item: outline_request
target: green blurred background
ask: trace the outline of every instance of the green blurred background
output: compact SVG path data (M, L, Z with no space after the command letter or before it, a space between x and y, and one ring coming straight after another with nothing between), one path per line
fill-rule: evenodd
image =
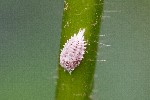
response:
M0 0L0 100L54 100L57 73L56 70L58 60L59 44L60 38L62 17L63 11L63 0ZM101 28L101 36L103 33L106 37L100 37L100 42L106 44L106 45L99 44L98 58L95 77L95 86L93 90L93 99L96 100L150 100L150 32L150 10L150 0L104 0L104 11L102 23ZM105 61L99 61L101 60L107 60ZM107 46L107 44L112 46Z

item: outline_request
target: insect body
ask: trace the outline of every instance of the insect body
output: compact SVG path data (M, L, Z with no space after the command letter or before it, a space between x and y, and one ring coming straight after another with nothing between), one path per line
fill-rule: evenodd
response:
M63 70L67 70L71 75L71 73L80 63L83 58L83 56L85 53L85 51L86 47L85 47L87 43L86 42L84 39L84 35L85 29L80 29L78 33L79 34L74 34L74 36L70 36L72 37L68 40L67 41L64 46L65 47L61 50L60 57L60 65L65 69Z

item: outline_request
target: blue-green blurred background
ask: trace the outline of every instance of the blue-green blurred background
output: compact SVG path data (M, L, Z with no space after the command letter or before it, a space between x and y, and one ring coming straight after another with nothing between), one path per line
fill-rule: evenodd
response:
M0 100L54 100L55 93L56 79L57 74L56 69L58 62L59 43L60 39L62 17L63 11L63 0L0 0ZM100 44L99 47L98 58L95 76L95 86L93 90L93 99L96 100L150 100L150 32L150 0L104 0L104 11L102 21L101 30L101 34L105 34L105 37L100 37L100 42L107 45ZM99 61L101 60L107 60L105 61ZM112 46L105 46L110 45Z

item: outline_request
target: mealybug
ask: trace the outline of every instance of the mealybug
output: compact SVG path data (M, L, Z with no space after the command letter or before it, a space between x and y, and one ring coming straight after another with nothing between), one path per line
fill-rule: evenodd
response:
M80 29L78 33L79 34L74 34L74 36L70 36L72 37L68 40L67 41L64 46L65 47L61 50L60 57L60 65L65 69L63 70L67 70L71 75L71 73L80 63L83 58L83 56L85 53L85 51L86 47L85 47L87 43L86 42L84 39L84 35L85 29Z

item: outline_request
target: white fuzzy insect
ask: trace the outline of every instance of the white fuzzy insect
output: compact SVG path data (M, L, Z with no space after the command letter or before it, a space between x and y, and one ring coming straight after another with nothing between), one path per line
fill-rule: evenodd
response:
M85 40L84 39L84 35L85 29L80 29L78 33L79 34L74 34L74 36L70 36L72 37L68 40L67 41L64 46L65 47L61 50L60 57L60 65L65 69L63 70L67 70L71 75L71 73L80 63L83 58L83 56L85 53L85 51L86 47L85 47L87 44Z

